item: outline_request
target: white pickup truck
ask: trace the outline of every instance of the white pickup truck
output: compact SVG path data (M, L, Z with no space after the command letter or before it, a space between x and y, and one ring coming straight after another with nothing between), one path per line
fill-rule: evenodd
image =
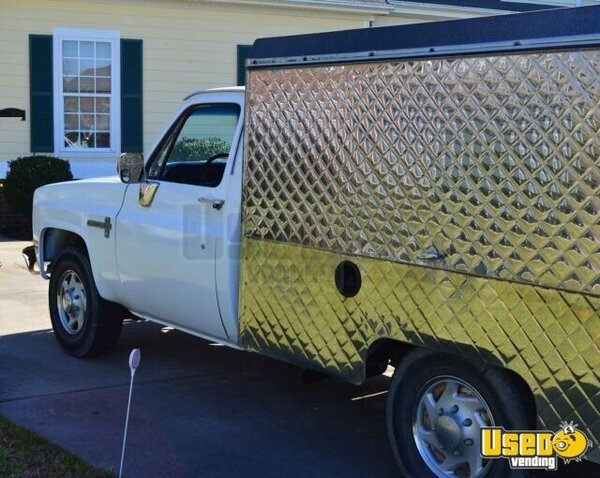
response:
M368 376L395 367L387 400L387 429L393 452L403 476L469 477L523 475L535 468L555 469L558 461L586 458L600 463L600 449L587 444L600 442L600 328L600 146L598 105L600 101L600 5L450 22L260 40L254 43L247 65L247 87L212 90L189 95L144 162L141 155L122 155L118 177L84 180L41 187L34 196L34 237L42 276L50 279L50 313L56 338L68 353L81 357L102 353L117 341L126 311L229 346L266 354L360 384ZM517 431L542 429L548 446L526 445L534 435ZM526 455L510 444L524 437Z
M36 191L34 203L34 238L39 244L39 264L52 263L50 278L50 310L56 337L67 352L77 356L87 356L108 350L118 338L123 311L111 304L119 304L135 313L201 336L236 346L238 342L238 322L237 317L240 240L240 223L244 92L241 87L196 93L187 98L149 156L147 182L129 186L117 177L90 179L46 186ZM42 277L48 277L43 266Z

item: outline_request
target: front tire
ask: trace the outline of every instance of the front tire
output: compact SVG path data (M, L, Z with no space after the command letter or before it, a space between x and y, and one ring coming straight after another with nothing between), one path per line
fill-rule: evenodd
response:
M524 430L533 428L535 421L525 404L529 403L529 398L523 388L513 377L503 370L478 364L453 356L421 350L415 350L404 357L395 370L387 399L386 416L388 435L394 456L403 476L420 478L429 477L526 477L528 472L511 470L506 459L485 460L481 458L480 428L484 426L498 426L514 430Z
M96 287L88 257L80 249L70 247L63 250L53 265L49 287L49 308L53 331L57 340L61 346L68 354L78 357L91 357L104 353L113 347L120 336L124 314L123 309L118 305L105 300L100 296Z

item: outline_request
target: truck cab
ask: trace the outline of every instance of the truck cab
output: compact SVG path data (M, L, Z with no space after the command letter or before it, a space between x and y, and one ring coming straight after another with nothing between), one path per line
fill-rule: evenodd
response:
M186 98L146 158L142 182L132 178L100 178L48 186L37 191L34 202L34 238L38 245L38 258L43 275L49 275L44 265L55 263L65 246L83 242L93 277L92 284L71 291L73 285L85 281L81 274L65 271L62 279L51 274L51 283L56 282L56 333L68 339L69 350L76 355L87 355L92 349L76 340L83 328L87 304L82 298L93 284L98 292L98 300L116 304L138 315L204 337L233 345L237 344L238 328L237 318L240 242L241 183L242 179L244 88L225 88L194 93Z

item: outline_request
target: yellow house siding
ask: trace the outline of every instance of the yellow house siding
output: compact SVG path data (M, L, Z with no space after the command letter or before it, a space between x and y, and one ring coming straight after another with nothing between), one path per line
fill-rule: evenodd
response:
M0 0L0 109L12 107L26 110L27 121L23 122L16 118L0 118L0 161L12 158L29 148L29 102L28 46L27 39L24 41L14 38L14 31L10 30L10 20L5 13L5 3ZM0 176L1 178L4 165L0 163Z
M54 28L108 29L120 31L121 37L144 39L144 146L147 151L184 96L193 90L236 84L236 44L250 44L259 37L363 27L364 17L357 14L316 10L242 6L197 2L161 1L124 1L112 2L32 0L27 2L0 0L0 55L2 62L0 73L0 108L13 107L26 109L28 117L26 123L12 118L0 118L0 162L29 153L29 89L28 36L33 33L51 34ZM103 158L112 162L115 158ZM83 161L97 161L89 158Z
M107 1L77 0L0 0L0 108L13 107L25 109L27 113L27 122L12 118L0 118L0 179L5 173L5 161L30 152L28 35L33 34L51 34L55 28L99 29L118 30L122 38L137 38L143 40L144 150L148 151L159 133L186 94L200 89L237 84L237 44L250 44L258 37L286 35L363 27L370 23L374 26L414 22L444 18L439 12L428 15L426 7L420 15L413 8L405 15L398 11L391 15L374 15L372 11L331 11L320 9L267 6L196 0L111 0ZM81 163L104 162L114 163L115 157L95 157L81 158ZM70 158L76 163L80 158Z

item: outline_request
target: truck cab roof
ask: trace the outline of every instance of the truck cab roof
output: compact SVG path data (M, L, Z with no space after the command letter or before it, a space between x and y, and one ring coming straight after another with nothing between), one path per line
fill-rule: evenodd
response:
M230 87L223 87L201 90L191 93L184 98L183 101L186 101L196 96L214 93L238 93L242 95L245 94L245 86L232 86Z

